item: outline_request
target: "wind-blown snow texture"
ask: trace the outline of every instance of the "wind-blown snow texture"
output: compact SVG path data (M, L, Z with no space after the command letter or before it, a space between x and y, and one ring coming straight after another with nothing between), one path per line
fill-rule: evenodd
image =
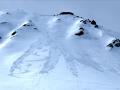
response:
M119 58L120 48L118 47L110 48L106 46L116 38L120 38L119 33L113 32L98 24L98 28L95 28L91 23L87 21L87 24L83 24L82 20L86 20L85 18L79 17L75 15L29 15L23 11L19 10L17 11L9 12L3 11L5 12L0 12L0 58L1 61L0 66L0 90L119 90L120 88L119 83L120 85L120 63ZM80 27L84 28L84 34L80 36L75 35L75 33L78 33Z

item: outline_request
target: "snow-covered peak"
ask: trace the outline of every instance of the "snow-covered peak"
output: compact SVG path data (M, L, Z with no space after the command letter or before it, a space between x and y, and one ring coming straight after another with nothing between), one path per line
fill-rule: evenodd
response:
M19 77L23 78L25 77L38 76L43 77L43 83L44 81L45 75L48 75L47 79L56 78L61 78L65 80L64 76L68 77L69 80L71 78L76 79L76 78L81 81L82 81L86 78L90 80L88 81L95 82L104 82L109 84L107 85L110 85L114 79L111 80L108 80L115 75L115 79L116 78L120 79L119 75L120 73L120 66L119 68L120 63L119 58L120 46L119 33L116 33L112 31L110 31L101 26L96 20L86 19L76 15L70 12L63 12L57 15L53 15L49 16L45 15L46 16L36 15L30 16L27 14L21 11L16 11L14 12L9 12L9 14L5 14L1 12L0 21L0 26L1 30L0 31L1 38L0 39L0 52L1 58L0 56L1 64L2 68L8 71L7 73L11 76ZM4 73L5 72L1 69L0 68L0 72ZM90 75L90 78L88 78L88 75ZM57 89L52 89L55 90Z

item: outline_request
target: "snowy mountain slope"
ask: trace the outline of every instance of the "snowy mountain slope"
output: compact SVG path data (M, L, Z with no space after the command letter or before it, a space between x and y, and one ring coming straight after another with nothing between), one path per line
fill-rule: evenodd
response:
M49 16L39 15L30 16L24 12L20 11L16 11L10 12L5 13L3 12L0 17L0 22L1 22L0 26L1 28L0 33L1 37L0 48L0 59L1 61L0 66L1 77L0 82L1 80L0 90L13 90L17 88L17 90L57 90L114 90L118 90L120 89L119 85L120 81L120 66L119 68L120 63L119 58L120 58L119 53L120 52L119 47L107 47L108 44L112 43L112 40L119 38L119 34L106 29L97 23L98 27L97 28L87 19L78 16L72 15L53 15ZM83 34L79 35L74 34L81 32L81 28L83 28ZM21 85L24 81L25 85ZM7 79L7 84L5 83ZM12 83L10 82L15 81Z

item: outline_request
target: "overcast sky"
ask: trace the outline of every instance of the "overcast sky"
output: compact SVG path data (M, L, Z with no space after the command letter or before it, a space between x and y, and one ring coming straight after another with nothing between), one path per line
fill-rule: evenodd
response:
M43 14L52 14L57 13L63 11L71 11L81 16L90 18L94 18L107 27L111 29L118 30L116 31L120 30L120 24L119 26L120 16L120 1L118 0L0 0L0 10L5 10L5 9L9 10L14 9L23 9L29 12L35 12ZM114 24L115 23L117 24Z

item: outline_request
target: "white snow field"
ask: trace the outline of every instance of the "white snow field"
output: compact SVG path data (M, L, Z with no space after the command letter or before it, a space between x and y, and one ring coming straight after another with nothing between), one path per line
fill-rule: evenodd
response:
M119 33L114 32L108 29L107 29L97 22L98 27L96 28L91 22L85 20L89 19L84 18L74 15L67 14L63 15L38 15L40 14L34 15L30 15L25 12L21 10L15 11L1 11L0 14L0 72L0 90L120 90L120 47L113 47L113 48L106 46L109 44L115 39L120 39ZM74 35L78 33L80 28L84 28L84 35ZM87 23L83 23L84 19Z

